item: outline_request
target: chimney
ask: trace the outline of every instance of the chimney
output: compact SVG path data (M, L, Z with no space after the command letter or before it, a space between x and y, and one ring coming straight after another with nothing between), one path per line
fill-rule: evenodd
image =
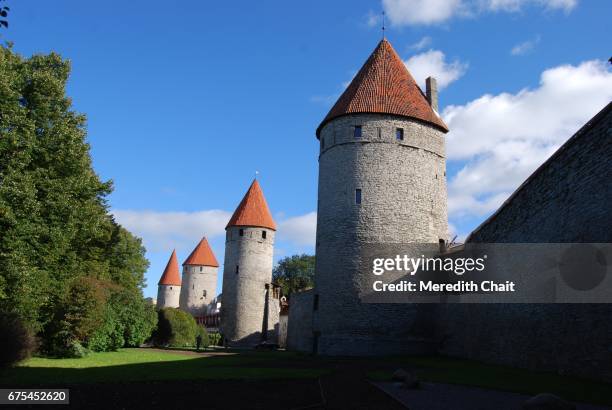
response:
M433 110L438 114L438 101L437 82L435 78L430 76L426 80L426 96L429 103Z

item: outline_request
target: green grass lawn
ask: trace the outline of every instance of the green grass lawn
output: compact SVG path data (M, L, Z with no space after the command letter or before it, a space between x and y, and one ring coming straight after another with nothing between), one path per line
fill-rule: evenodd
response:
M402 357L393 359L399 367L403 366L407 369L412 369L420 379L424 381L475 386L485 388L529 394L535 394L545 392L552 393L569 400L581 402L612 405L612 385L605 383L558 375L553 373L536 372L502 366L485 364L473 361L441 357ZM381 381L391 380L392 372L382 371L368 372L369 379Z
M274 360L283 360L291 357L291 353L275 352L259 352L239 353L227 356L205 357L194 355L189 356L175 353L141 349L122 349L116 352L92 353L85 358L73 359L31 358L19 366L0 373L0 384L9 385L25 385L93 383L142 381L183 380L219 380L242 379L251 380L307 378L315 378L326 372L316 368L302 368L274 367Z

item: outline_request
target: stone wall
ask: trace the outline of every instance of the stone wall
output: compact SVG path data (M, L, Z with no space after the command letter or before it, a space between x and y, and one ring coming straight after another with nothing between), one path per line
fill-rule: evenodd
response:
M180 300L179 305L181 309L195 316L202 316L206 314L207 305L214 299L217 285L217 275L218 269L217 267L193 265L185 265L183 269L182 284L180 294Z
M415 318L419 307L387 304L364 304L360 303L359 257L362 245L370 243L438 243L439 239L447 239L447 207L444 134L432 126L404 117L379 114L353 114L334 119L323 127L320 134L320 147L315 282L313 331L319 353L335 355L362 354L422 353L425 344ZM403 129L404 139L399 141L396 137L396 128ZM361 126L361 136L356 139L354 135L355 126ZM361 204L356 203L356 189L361 189Z
M158 285L157 306L156 304L157 309L167 308L165 307L177 308L179 307L179 303L181 286L171 285Z
M290 350L305 352L312 352L312 320L313 298L313 289L301 292L291 294L289 309L286 348Z
M287 344L287 339L288 319L288 315L286 314L281 314L279 317L279 322L278 341L279 347L284 348L286 348Z
M612 305L533 304L509 305L453 305L439 306L437 325L442 354L537 370L542 370L612 381ZM573 136L522 185L496 213L473 232L468 238L469 242L545 243L570 242L612 242L612 104L605 109Z
M266 306L266 286L272 281L273 248L275 232L267 228L253 227L232 227L227 228L223 278L221 316L221 330L229 346L253 346L260 342ZM276 331L278 327L279 301L270 295L268 306L268 342L276 341ZM261 236L264 229L267 234L265 239ZM239 235L242 229L243 235Z

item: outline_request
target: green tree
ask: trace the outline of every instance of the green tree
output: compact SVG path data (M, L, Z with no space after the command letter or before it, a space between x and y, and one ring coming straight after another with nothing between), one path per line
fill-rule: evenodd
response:
M295 255L281 259L275 267L273 271L273 281L277 283L281 286L284 295L290 296L294 292L299 291L313 287L314 281L315 256L303 254L301 255Z
M111 314L105 305L117 288L129 292L134 298L141 299L145 272L148 266L141 241L115 222L109 213L106 198L112 189L111 181L101 181L93 169L86 137L86 118L72 109L71 101L66 95L66 85L70 70L70 64L55 53L25 58L15 53L10 46L0 48L0 310L17 313L29 328L46 337L56 336L61 333L68 339L83 342L92 335L92 330L81 331L82 325L64 303L76 297L75 309L82 309L78 314L85 318L91 313L96 317L109 318ZM103 307L86 303L88 292L87 278L97 281L97 285L103 284L110 293L101 298Z
M195 338L199 331L199 327L191 314L175 308L164 308L158 311L159 316L158 325L154 335L154 340L156 345L178 347L193 346L195 342Z

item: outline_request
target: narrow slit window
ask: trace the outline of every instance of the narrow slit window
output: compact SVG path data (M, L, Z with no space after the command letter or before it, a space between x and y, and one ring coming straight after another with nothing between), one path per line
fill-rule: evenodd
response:
M239 265L236 265L235 270L235 274L238 274L239 272Z
M404 140L404 129L402 128L397 128L396 131L396 139L402 141Z
M324 137L321 137L321 148L322 150L325 149L325 141Z
M360 189L356 189L355 192L355 203L357 204L361 204L362 200L362 190Z
M318 310L319 302L319 295L314 295L313 305L313 309L314 311Z
M244 230L242 229L239 230L239 235L242 236L244 236Z
M200 267L200 272L204 271L203 270L203 268L201 265Z
M362 126L355 126L354 131L354 138L359 139L357 138L361 138L362 134Z
M262 233L262 239L266 239L267 237L267 231L263 230Z

